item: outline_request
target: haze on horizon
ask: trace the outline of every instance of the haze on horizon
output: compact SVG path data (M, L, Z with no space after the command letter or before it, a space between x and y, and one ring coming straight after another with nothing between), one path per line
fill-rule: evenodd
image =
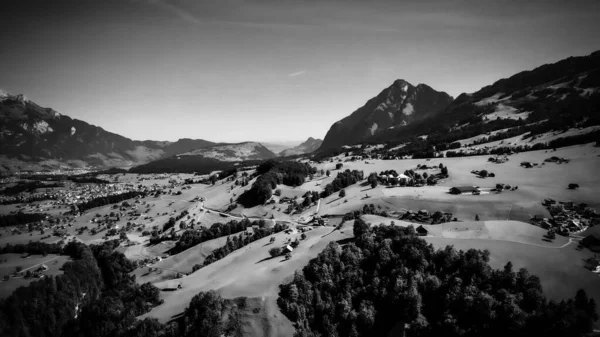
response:
M415 85L423 83L455 97L463 92L472 92L501 78L573 55L586 55L600 47L600 1L393 1L348 1L212 0L199 2L187 0L75 1L25 1L3 6L0 15L0 58L1 88L13 94L23 93L36 103L133 139L174 140L181 138L200 138L219 142L260 141L271 142L304 140L309 137L323 138L331 124L348 115L397 79L402 78Z

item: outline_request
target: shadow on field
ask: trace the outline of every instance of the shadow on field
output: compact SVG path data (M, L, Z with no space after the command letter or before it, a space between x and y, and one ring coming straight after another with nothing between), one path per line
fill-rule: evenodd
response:
M347 238L338 240L335 242L341 245L347 244L354 241L356 239L352 237L353 238Z
M273 259L274 257L269 256L269 257L264 258L255 263L256 264L258 264L265 261Z

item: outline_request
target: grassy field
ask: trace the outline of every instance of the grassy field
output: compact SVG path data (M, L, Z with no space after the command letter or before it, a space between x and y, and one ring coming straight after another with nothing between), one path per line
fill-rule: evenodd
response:
M17 267L21 267L23 272L29 270L33 271L43 264L44 264L50 269L43 273L46 275L57 275L62 274L61 267L71 259L67 256L65 256L50 254L46 256L37 255L33 255L23 259L21 254L0 254L0 277L2 278L13 273ZM37 279L34 278L26 279L22 277L15 278L10 278L8 281L0 280L0 299L7 297L20 286L26 286L31 282Z
M294 234L290 235L283 233L275 234L276 243L269 243L270 237L266 237L236 251L222 259L201 269L187 277L156 283L158 288L176 288L181 281L183 288L175 291L163 291L161 295L165 302L144 316L157 317L161 322L165 322L184 310L192 296L200 291L213 289L219 291L224 298L234 298L242 296L253 298L260 298L264 303L264 308L270 312L269 321L265 323L263 335L274 336L291 335L292 328L290 322L278 312L275 302L278 290L278 285L287 280L293 275L294 271L303 267L322 250L329 242L346 239L352 236L351 222L346 222L341 229L335 231L331 228L317 228L307 233L307 237L292 254L291 260L286 261L283 257L271 258L268 253L269 249L276 246L282 246L288 238L294 239L301 234ZM252 321L256 323L259 318L255 317Z
M447 211L462 220L474 220L476 214L482 220L513 220L528 221L530 217L536 214L548 214L540 202L546 198L584 202L597 209L600 208L600 201L596 192L600 184L600 176L595 173L600 164L600 149L589 144L558 149L556 152L543 150L517 154L509 157L509 161L502 164L496 164L486 161L490 156L477 156L458 158L444 158L427 160L368 160L368 164L362 161L344 163L343 169L352 169L363 170L366 176L372 172L394 169L399 172L409 169L414 169L419 164L436 165L442 163L449 168L450 177L441 182L436 186L416 188L412 187L391 187L379 186L372 190L369 186L354 185L346 188L346 198L341 199L335 194L325 199L319 213L324 214L342 214L362 207L363 203L372 203L393 210L409 209L414 210L422 209ZM452 195L447 192L451 186L475 185L484 188L493 188L498 182L520 187L515 191L506 191L500 194L462 195ZM519 166L522 161L541 163L552 155L571 159L570 163L561 165L550 163L528 170ZM480 170L484 169L495 173L496 177L481 179L469 172L475 169ZM332 171L332 176L324 179L318 188L322 188L333 179L337 171ZM336 163L317 164L318 169L331 169ZM568 183L579 183L580 190L567 190Z

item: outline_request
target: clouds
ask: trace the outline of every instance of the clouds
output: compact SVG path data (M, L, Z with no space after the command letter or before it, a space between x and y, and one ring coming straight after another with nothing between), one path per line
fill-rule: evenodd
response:
M293 73L288 74L289 77L294 77L301 76L307 73L307 71L305 70L300 70L302 71L298 71Z

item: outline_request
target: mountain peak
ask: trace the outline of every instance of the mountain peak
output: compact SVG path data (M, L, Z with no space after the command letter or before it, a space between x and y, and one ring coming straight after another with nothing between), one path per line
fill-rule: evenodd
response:
M370 99L361 107L345 118L333 124L324 139L321 148L326 149L355 144L386 130L404 126L434 114L446 107L452 101L452 97L443 92L439 92L424 84L420 84L416 87L402 79L396 79L393 84L375 97Z
M403 89L404 90L406 91L409 87L413 87L413 85L407 81L403 79L396 79L390 87Z

